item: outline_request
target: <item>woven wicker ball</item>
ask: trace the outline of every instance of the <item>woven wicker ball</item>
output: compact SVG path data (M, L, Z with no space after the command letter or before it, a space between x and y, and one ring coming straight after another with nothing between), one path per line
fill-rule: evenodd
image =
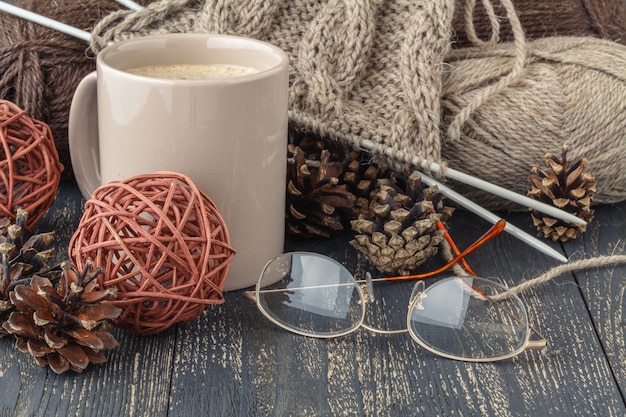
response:
M0 99L0 141L1 145L0 154L0 215L15 219L17 206L30 213L25 225L27 229L32 230L36 224L44 215L52 205L56 196L63 168L59 161L59 158L50 129L46 123L30 118L26 112L10 101Z
M114 182L97 189L85 205L85 211L69 245L69 257L79 269L83 268L87 259L92 259L95 265L102 267L105 272L98 277L101 288L117 288L117 299L110 301L124 310L114 324L128 331L147 335L162 332L176 323L193 320L199 316L207 306L223 302L222 286L235 251L230 245L227 228L214 203L184 175L170 172L160 172L155 174L136 176L121 182Z

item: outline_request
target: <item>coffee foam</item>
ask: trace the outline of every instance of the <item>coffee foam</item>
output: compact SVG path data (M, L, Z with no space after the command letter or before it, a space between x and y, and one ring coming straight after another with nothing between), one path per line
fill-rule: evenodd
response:
M206 80L240 76L257 73L259 71L252 67L228 64L174 64L170 65L156 65L146 66L128 69L127 72L138 75L156 78L187 80Z

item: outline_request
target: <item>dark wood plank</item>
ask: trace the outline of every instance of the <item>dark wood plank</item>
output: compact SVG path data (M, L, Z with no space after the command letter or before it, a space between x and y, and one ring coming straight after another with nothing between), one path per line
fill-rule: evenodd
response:
M116 332L121 347L111 353L107 364L100 366L92 366L82 374L70 374L57 375L47 369L39 368L30 357L12 348L8 349L9 340L0 340L0 358L5 368L0 375L0 387L12 390L10 396L0 396L0 415L7 416L99 416L166 415L169 402L169 383L172 370L172 358L174 334L162 335L149 339Z
M626 396L626 317L626 265L613 265L605 267L576 272L574 277L584 296L586 306L593 320L593 324L600 337L604 351L621 391L622 396ZM626 204L617 204L603 207L596 210L596 217L589 231L583 235L578 245L565 245L566 253L573 259L587 258L601 255L626 254Z

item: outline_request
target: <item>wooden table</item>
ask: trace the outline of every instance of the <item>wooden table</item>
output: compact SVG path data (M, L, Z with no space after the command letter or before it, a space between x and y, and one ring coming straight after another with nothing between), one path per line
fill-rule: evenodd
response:
M545 351L528 351L513 359L495 363L473 364L439 358L419 347L408 335L379 335L363 330L333 340L318 340L292 334L273 325L238 291L226 294L225 304L210 308L196 321L181 324L157 336L145 337L114 330L121 346L110 352L108 364L89 367L85 373L57 375L48 369L38 367L30 356L16 351L11 338L0 339L0 416L421 416L625 416L626 360L625 317L626 265L566 274L520 294L528 308L531 322L547 337L549 345ZM467 258L478 274L488 277L498 276L510 286L544 272L558 263L504 233ZM573 259L626 252L626 203L596 208L596 217L586 234L575 242L554 246ZM67 244L81 216L83 200L73 182L61 186L56 204L40 224L40 231L57 230L59 258L65 256ZM350 233L328 240L287 240L286 250L308 250L327 254L343 263L358 276L371 269L349 244ZM456 212L449 228L461 247L465 247L490 226L469 213ZM398 285L398 297L385 297L388 313L403 318L406 313L406 301L400 300L413 284ZM505 217L520 227L534 233L527 213L517 213Z

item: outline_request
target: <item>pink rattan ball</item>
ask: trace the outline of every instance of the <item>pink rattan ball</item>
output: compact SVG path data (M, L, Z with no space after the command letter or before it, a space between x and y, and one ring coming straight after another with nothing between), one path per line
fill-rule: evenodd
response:
M25 225L27 229L32 230L36 224L44 215L52 205L57 193L63 167L60 162L51 132L47 124L29 117L26 112L10 101L0 100L0 178L0 216L15 219L17 206L30 213Z
M222 286L235 251L230 245L227 228L214 203L184 175L170 172L161 172L154 174L136 176L121 182L114 182L97 189L85 205L85 212L69 244L69 257L80 270L88 259L92 259L95 265L103 268L105 272L98 277L101 288L117 288L117 299L110 301L124 310L114 324L129 331L146 335L160 333L176 323L196 319L207 306L223 302Z

